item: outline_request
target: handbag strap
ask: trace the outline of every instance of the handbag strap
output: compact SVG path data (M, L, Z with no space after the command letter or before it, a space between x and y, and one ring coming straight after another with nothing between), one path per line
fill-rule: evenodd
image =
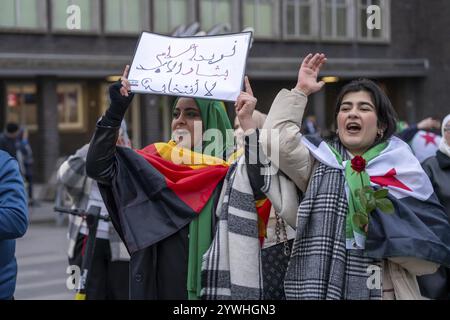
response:
M281 218L277 212L275 212L276 222L275 230L276 238L276 243L280 245L281 241L280 236L282 230L283 234L283 243L284 249L283 251L284 255L289 256L291 250L288 243L286 227L284 220Z

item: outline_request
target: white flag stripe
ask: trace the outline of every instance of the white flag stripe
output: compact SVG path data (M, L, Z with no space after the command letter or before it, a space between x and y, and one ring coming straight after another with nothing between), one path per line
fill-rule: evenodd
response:
M438 147L442 137L433 133L424 131L423 130L419 130L410 142L412 150L419 161L421 163L428 158L435 155L438 149Z
M423 170L417 158L412 153L408 145L397 137L391 138L387 148L376 158L369 162L366 170L370 177L377 177L386 175L390 170L395 169L396 173L395 178L403 184L413 191L406 190L402 188L391 186L387 187L392 195L399 199L406 197L412 197L423 201L428 199L434 192L433 188L429 179L425 172Z

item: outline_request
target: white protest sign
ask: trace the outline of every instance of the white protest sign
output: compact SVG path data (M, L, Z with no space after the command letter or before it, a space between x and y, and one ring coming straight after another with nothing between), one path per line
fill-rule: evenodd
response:
M153 34L145 32L141 35L130 70L128 78L130 83L132 92L205 98L229 101L235 101L240 93L242 86L248 50L251 38L251 32L211 36L177 38Z

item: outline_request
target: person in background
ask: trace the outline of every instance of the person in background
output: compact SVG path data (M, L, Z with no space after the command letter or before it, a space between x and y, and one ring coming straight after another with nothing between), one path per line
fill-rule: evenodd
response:
M28 219L27 204L23 181L19 171L19 167L16 160L9 154L0 150L0 300L9 300L13 299L15 288L17 273L17 264L15 256L15 239L22 237L26 232L28 224Z
M16 123L6 123L5 132L1 134L0 135L0 150L3 150L9 153L12 157L17 159L17 157L18 143L17 143L20 132L19 127Z
M436 194L439 200L444 207L450 221L450 114L444 118L442 125L442 139L439 145L439 149L436 153L436 155L425 160L422 165L426 173L430 179ZM435 299L450 299L450 268L440 267L438 271L434 274L417 278L423 295Z
M6 129L4 133L0 137L0 150L3 150L7 152L18 161L20 172L27 182L28 186L28 193L29 205L33 205L33 194L32 175L32 171L33 157L31 148L28 141L28 133L26 129L20 127L15 123L11 122L6 125Z
M317 124L317 120L315 115L310 115L308 116L307 116L302 127L302 134L307 135L316 135L320 136L320 129Z
M33 154L28 138L28 130L25 128L20 128L18 138L18 150L17 155L22 175L27 183L28 201L29 206L34 205L33 188L33 162L34 164Z
M439 144L441 140L441 136L433 132L440 129L440 122L430 117L429 118L424 119L418 123L407 127L399 133L398 132L397 136L404 141L409 144L413 152L418 160L422 163L426 159L434 155L438 149Z
M87 285L86 294L88 300L124 300L129 298L129 281L128 277L129 267L129 255L122 241L111 223L103 220L99 220L96 238L96 244L89 281ZM86 159L89 143L81 148L64 162L58 170L58 180L66 189L73 203L74 208L86 210L91 206L101 207L101 216L107 216L107 210L101 196L97 183L86 175ZM86 222L80 217L70 216L68 233L69 243L68 253L70 265L76 265L81 268L85 246L88 235L88 228ZM123 121L118 136L117 145L130 148L131 143L128 137L125 121Z

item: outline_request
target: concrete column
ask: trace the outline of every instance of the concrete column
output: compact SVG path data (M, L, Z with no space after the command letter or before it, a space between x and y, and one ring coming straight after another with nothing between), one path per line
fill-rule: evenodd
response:
M317 121L317 125L321 128L322 131L326 129L327 127L326 118L327 120L326 109L326 97L325 88L323 88L323 89L315 93L308 98L311 99L312 97L313 107L313 112L316 117Z
M141 110L141 142L143 147L151 143L162 141L163 137L163 127L161 122L162 118L161 113L159 106L159 97L155 95L144 94L140 95L141 103L140 112Z
M59 156L59 140L57 98L56 86L57 84L56 78L52 77L41 77L37 79L37 94L38 100L37 104L38 108L38 145L36 167L37 180L47 182L56 169L57 160Z

